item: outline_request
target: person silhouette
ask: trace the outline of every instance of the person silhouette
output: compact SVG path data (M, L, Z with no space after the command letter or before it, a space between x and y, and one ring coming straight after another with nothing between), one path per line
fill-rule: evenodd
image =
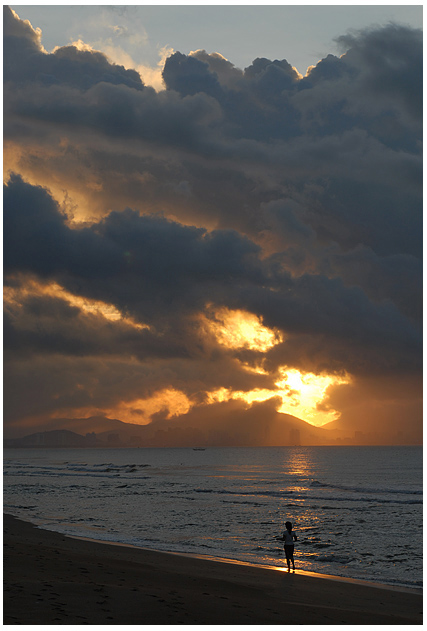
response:
M294 541L297 541L297 537L292 529L292 524L289 520L285 524L286 529L283 533L282 539L280 540L284 541L284 547L288 568L288 573L290 570L290 565L292 561L293 570L295 571L294 555Z

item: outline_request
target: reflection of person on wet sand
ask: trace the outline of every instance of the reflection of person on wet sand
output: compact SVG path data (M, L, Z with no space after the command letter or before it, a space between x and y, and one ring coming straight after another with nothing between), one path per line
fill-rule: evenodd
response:
M297 537L293 531L291 522L287 521L285 524L286 528L281 539L280 540L284 541L284 548L288 567L288 571L290 571L290 565L292 561L293 570L295 570L294 557L294 543L297 539Z

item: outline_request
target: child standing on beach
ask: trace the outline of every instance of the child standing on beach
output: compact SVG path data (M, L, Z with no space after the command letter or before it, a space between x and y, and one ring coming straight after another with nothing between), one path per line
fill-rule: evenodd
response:
M291 522L288 521L285 523L286 529L284 532L281 540L284 541L284 548L286 556L288 567L288 571L290 571L290 563L292 562L293 571L295 570L294 557L294 543L297 539L297 537L293 531Z

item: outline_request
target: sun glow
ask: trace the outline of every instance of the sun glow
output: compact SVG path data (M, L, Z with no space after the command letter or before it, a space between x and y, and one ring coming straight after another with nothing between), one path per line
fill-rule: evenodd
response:
M243 400L249 404L265 401L273 397L281 397L282 403L277 412L290 414L317 426L321 426L336 419L337 411L323 404L328 387L348 383L351 379L347 376L323 375L316 375L312 373L303 373L295 369L281 369L282 378L275 383L277 389L255 389L247 392L228 389L224 387L206 394L208 403L222 402L234 399Z
M349 382L349 377L325 374L304 373L298 370L283 367L279 371L280 377L275 383L275 389L260 388L247 391L237 391L225 387L206 393L207 403L224 402L233 399L241 399L249 404L265 401L273 397L280 397L283 401L277 411L296 416L316 426L320 426L336 419L338 412L325 404L328 387ZM266 327L261 318L252 313L241 310L232 310L224 307L216 308L212 305L207 305L208 314L201 316L202 326L207 334L213 335L217 343L232 350L247 349L264 353L276 345L284 341L284 337L280 331ZM240 367L249 372L267 375L262 362L253 366L242 362Z
M244 348L261 352L265 352L277 344L284 340L280 332L269 328L264 325L261 318L251 313L241 310L231 310L224 307L216 309L212 309L212 314L207 317L202 315L202 322L205 329L210 333L214 335L218 343L230 349L242 349Z
M69 408L57 408L51 418L60 418L66 415L72 414L75 418L89 418L95 416L100 416L113 419L120 419L122 422L137 425L148 425L152 420L152 415L160 412L164 413L164 418L168 420L178 416L183 415L190 411L192 404L184 392L175 389L171 387L157 391L147 398L138 398L119 402L111 407L91 406L73 408L71 412Z
M54 282L47 284L38 283L33 280L29 280L24 286L16 287L4 287L4 301L12 306L22 306L22 302L28 297L33 296L46 296L59 298L67 302L72 306L79 308L84 313L101 316L107 320L115 322L119 321L138 329L145 329L150 327L147 325L138 323L129 317L126 317L113 305L99 300L89 299L73 294L69 292L58 284Z
M113 418L118 418L127 423L143 425L148 424L151 420L152 415L164 411L166 420L177 416L186 414L191 409L192 405L186 394L173 388L166 388L154 393L151 397L134 399L134 400L121 402L116 408L108 411L107 416L112 415Z
M19 173L28 185L43 187L57 204L59 209L66 215L65 223L70 227L77 227L84 224L98 221L100 217L106 214L102 195L104 184L100 175L89 170L81 167L81 162L88 158L83 147L75 147L72 139L63 133L54 147L43 146L39 147L28 139L24 148L9 140L4 142L3 155L3 182L7 183L10 179L12 173ZM72 161L71 156L78 154L80 161ZM55 163L55 170L50 166Z

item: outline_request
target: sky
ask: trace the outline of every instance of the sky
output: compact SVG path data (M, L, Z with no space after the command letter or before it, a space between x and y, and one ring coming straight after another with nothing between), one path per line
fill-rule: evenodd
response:
M97 416L155 428L192 429L231 444L279 444L297 416L320 436L320 428L371 442L420 442L422 423L422 6L412 6L61 6L13 6L4 8L4 408L5 436L58 427L61 419L90 419Z

